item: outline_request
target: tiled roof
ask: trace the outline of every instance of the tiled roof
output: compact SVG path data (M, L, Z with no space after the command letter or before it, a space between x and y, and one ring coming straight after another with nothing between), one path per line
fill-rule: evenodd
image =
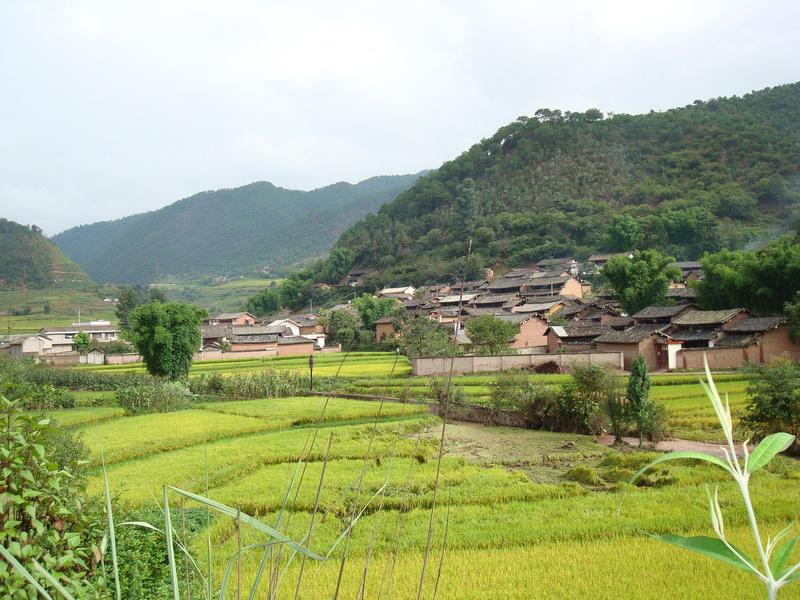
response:
M501 307L488 307L484 308L472 307L467 307L465 310L466 314L470 316L495 315L499 315L508 314L508 312Z
M787 322L789 317L783 316L778 316L774 317L750 317L730 324L729 326L725 327L725 331L744 333L758 333L773 329Z
M676 267L684 271L689 270L702 270L702 264L697 261L679 261L681 262L676 262L671 265Z
M309 343L313 343L313 340L302 336L287 336L283 337L279 337L276 342L280 345L301 344Z
M504 278L519 278L521 277L528 278L532 276L536 273L536 269L532 268L514 268L505 273Z
M697 291L693 288L687 287L682 288L671 288L667 290L666 297L669 298L682 298L695 299L697 296Z
M567 257L563 258L552 258L539 260L536 264L539 266L547 266L558 265L562 264L571 263L572 259Z
M453 294L437 298L440 304L458 304L459 300L463 303L466 303L474 299L478 295L473 293L465 293L461 294Z
M537 288L548 288L551 286L559 286L569 280L571 276L565 275L561 275L559 276L549 277L533 278L526 282L524 286L526 290Z
M383 324L387 323L390 324L394 322L394 321L393 317L387 316L386 316L378 318L375 322L377 324Z
M716 325L726 322L741 312L746 309L738 308L733 309L713 310L709 311L693 310L688 310L672 318L672 323L681 326L693 326Z
M278 335L262 334L253 334L251 335L233 335L230 339L230 343L269 343L278 341Z
M519 297L515 294L485 294L472 299L471 304L475 306L494 304L504 304L515 300L519 301Z
M291 330L283 325L271 326L273 325L256 325L252 326L228 326L232 335L264 335L269 334L276 335L284 333Z
M239 312L235 313L221 313L214 318L217 320L221 320L234 319L239 317L243 315L247 315L253 317L253 315L247 312Z
M633 324L633 318L629 317L615 316L609 318L605 320L605 324L615 329L621 328L625 328Z
M520 313L532 313L545 312L549 310L555 306L560 303L557 301L550 301L548 302L530 303L526 303L519 306L515 307L515 312Z
M612 331L610 327L597 323L574 322L564 326L550 326L550 328L559 338L594 338Z
M612 331L599 336L595 340L595 342L602 343L611 343L626 344L639 343L652 335L659 333L667 326L666 324L660 325L643 324L641 325L636 325L626 330L620 331Z
M498 290L518 290L525 282L525 278L498 278L487 285L486 288L491 291Z
M67 326L47 327L43 328L39 331L44 334L55 333L88 332L115 332L119 331L119 327L112 325L96 325L82 324L80 325Z
M687 305L657 306L655 305L644 308L631 316L635 319L645 319L670 318L687 309Z
M727 334L721 339L714 342L714 347L746 347L755 344L757 340L754 335L747 333L737 333L733 334Z
M232 329L230 325L203 325L201 328L201 333L203 338L221 338L226 337L232 334Z
M717 331L714 329L703 329L699 330L676 330L670 333L670 337L678 341L709 341L715 339L717 336Z

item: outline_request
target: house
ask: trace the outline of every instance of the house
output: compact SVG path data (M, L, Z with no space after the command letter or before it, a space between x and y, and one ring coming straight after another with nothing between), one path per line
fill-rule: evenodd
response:
M600 323L608 326L617 331L622 331L629 328L630 326L634 325L634 319L630 317L618 316L609 313L601 316L600 319Z
M102 365L105 363L105 352L102 350L96 349L90 349L87 353L79 355L79 364L83 364Z
M212 325L235 325L239 326L250 325L255 325L256 321L256 317L248 312L239 312L237 313L222 313L214 317L205 320L203 324Z
M215 344L220 345L225 343L232 334L232 327L229 325L207 325L205 324L201 326L202 345L211 345Z
M52 340L49 337L39 334L18 336L8 342L8 352L12 358L18 359L27 358L35 358L41 356L52 354L53 350ZM71 343L68 351L72 350Z
M402 287L384 288L376 294L378 298L391 298L403 302L412 299L416 290L413 286L406 286Z
M681 304L690 304L696 301L697 297L697 292L694 288L688 287L672 287L667 290L666 297L675 302Z
M542 271L557 271L568 272L574 275L577 275L578 271L577 261L572 258L562 257L564 258L552 258L539 260L535 265Z
M514 313L497 316L502 320L513 324L518 327L518 331L509 345L513 348L518 349L532 348L534 347L547 348L547 332L549 325L548 320L539 314L531 313Z
M364 267L353 267L345 276L343 283L352 287L362 286L366 277L375 270Z
M632 316L636 324L670 323L673 318L685 311L689 309L689 305L682 305L660 306L653 305L644 308L633 315Z
M277 353L279 356L294 355L310 355L314 353L314 341L308 338L301 336L288 336L286 337L279 337L277 341Z
M482 291L491 294L499 294L518 293L523 285L528 279L523 277L501 277L495 279L482 288Z
M742 308L727 309L706 311L694 309L684 310L671 319L671 326L668 332L672 339L683 343L683 348L709 348L714 347L715 341L720 337L720 329L737 321L747 318L749 314L747 310Z
M264 333L273 333L279 335L284 335L284 330L287 328L292 336L297 336L301 335L301 325L292 319L285 318L283 319L278 319L271 322L267 326L270 330Z
M230 352L254 351L271 351L277 353L277 349L279 337L278 335L261 333L255 333L251 334L233 334L229 340Z
M614 257L626 257L632 259L633 257L633 252L618 252L620 253L598 254L594 254L588 257L586 263L591 266L591 270L598 271L604 267L608 260Z
M565 302L562 300L551 300L544 302L528 302L515 306L511 310L515 313L532 313L541 315L547 318L551 317L558 313L565 306Z
M394 320L392 317L384 316L376 320L375 339L378 342L394 338L398 334L394 326Z
M690 281L696 281L703 278L704 274L702 264L697 261L684 261L682 262L678 262L672 263L671 267L677 267L681 272L681 277L680 281L685 284Z
M758 356L757 361L761 363L767 363L780 356L786 356L795 361L800 362L800 345L792 341L789 334L790 325L788 316L778 316L774 317L750 317L731 322L723 326L724 338L719 342L724 346L731 343L731 338L736 338L739 344L745 341L744 337L749 338L758 348Z
M86 333L92 342L101 343L115 341L119 340L119 328L107 321L90 321L92 322L79 324L74 322L72 326L52 327L46 327L41 329L39 334L50 339L52 346L50 354L69 352L74 351L74 339L77 334L81 332Z
M471 299L469 303L471 307L480 308L507 308L509 309L521 303L521 298L518 294L512 293L505 294L483 294Z
M547 331L547 344L548 352L552 353L560 351L570 351L572 352L589 350L594 340L601 335L612 331L611 328L598 322L573 322L567 325L563 326L550 325Z
M624 369L630 369L635 358L640 355L644 356L649 370L659 370L677 367L677 352L681 347L680 342L674 342L664 331L670 325L662 323L653 324L638 324L628 329L621 331L610 331L599 336L594 341L594 346L598 351L619 352L623 354Z
M569 275L559 275L561 276L530 278L521 288L521 293L525 298L546 296L563 295L568 295L577 298L582 298L583 293L580 281L573 276Z

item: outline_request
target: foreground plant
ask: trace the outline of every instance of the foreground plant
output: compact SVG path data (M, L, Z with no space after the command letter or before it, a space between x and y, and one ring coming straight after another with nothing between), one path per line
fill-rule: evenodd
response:
M708 496L712 525L717 537L700 536L686 537L675 535L656 536L662 541L700 553L752 574L764 583L770 600L775 600L779 589L792 582L800 581L800 563L787 565L800 539L798 535L787 539L791 531L791 525L782 530L773 538L768 537L765 545L762 539L750 495L749 484L751 475L768 464L776 455L790 447L794 442L796 436L781 432L767 436L750 453L747 440L742 445L741 459L737 456L736 447L733 438L733 426L728 399L723 403L712 378L708 365L704 360L708 383L700 381L712 404L726 439L726 446L721 446L724 454L724 460L713 455L695 451L678 451L660 456L635 474L632 481L657 464L672 460L689 459L701 460L718 466L731 476L740 492L759 557L754 559L728 541L726 537L722 511L718 499L718 490Z

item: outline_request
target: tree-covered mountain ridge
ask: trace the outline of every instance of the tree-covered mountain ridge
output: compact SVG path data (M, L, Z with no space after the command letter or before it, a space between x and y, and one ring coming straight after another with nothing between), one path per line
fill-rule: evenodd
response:
M44 288L60 282L78 281L85 282L89 280L88 276L74 263L67 258L58 247L45 237L36 225L26 226L0 217L0 289L7 290L13 289Z
M342 182L309 191L284 189L267 182L258 182L240 187L199 193L154 211L129 216L121 219L79 226L56 235L52 239L68 256L83 267L95 280L103 282L145 283L169 276L231 275L266 270L281 272L290 267L324 255L347 227L409 187L421 174L373 177L356 184Z
M565 256L584 257L594 252L655 248L681 259L694 259L709 251L743 247L787 230L797 218L800 204L800 82L733 97L699 101L685 107L639 115L605 115L595 108L579 114L540 108L533 117L520 117L421 179L395 199L344 231L335 246L353 251L355 264L379 268L378 278L384 282L423 283L450 277L462 263L469 239L473 240L472 270L489 265L521 266L542 258Z

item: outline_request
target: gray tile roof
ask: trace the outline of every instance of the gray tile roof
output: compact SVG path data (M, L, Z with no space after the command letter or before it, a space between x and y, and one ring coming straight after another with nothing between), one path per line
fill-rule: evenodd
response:
M48 334L49 333L66 333L83 331L84 332L116 332L120 329L114 325L98 325L82 324L80 325L49 327L45 327L40 330L40 333Z
M743 308L727 309L706 311L698 310L688 310L672 318L672 324L682 326L695 326L718 325L726 322L744 310Z
M610 327L599 323L589 322L573 322L565 326L550 326L550 328L559 338L594 338L612 331Z
M302 336L287 336L283 337L279 337L276 342L280 345L302 344L309 343L313 343L313 340Z
M789 321L787 316L776 316L774 317L750 317L730 324L729 326L725 327L725 331L747 333L760 333L777 327Z
M513 290L519 290L523 283L525 283L525 278L513 277L515 278L499 278L494 280L487 285L486 289L490 291Z
M595 340L595 342L602 343L630 344L639 343L652 335L661 333L664 328L669 325L663 324L641 324L622 331L612 331L599 336Z
M717 330L713 329L689 330L683 330L679 329L673 331L669 334L674 340L681 341L709 341L715 339L717 336Z
M726 334L722 339L715 341L714 346L722 348L729 347L744 347L752 345L756 343L756 338L754 335L746 333L736 333L734 334Z
M278 335L262 334L253 334L251 335L233 335L230 339L230 343L269 343L278 341Z
M631 316L635 319L668 319L688 309L686 305L659 306L652 305L644 308Z
M521 300L517 295L512 293L513 294L486 294L473 298L470 302L471 305L478 306L492 304L503 304Z

